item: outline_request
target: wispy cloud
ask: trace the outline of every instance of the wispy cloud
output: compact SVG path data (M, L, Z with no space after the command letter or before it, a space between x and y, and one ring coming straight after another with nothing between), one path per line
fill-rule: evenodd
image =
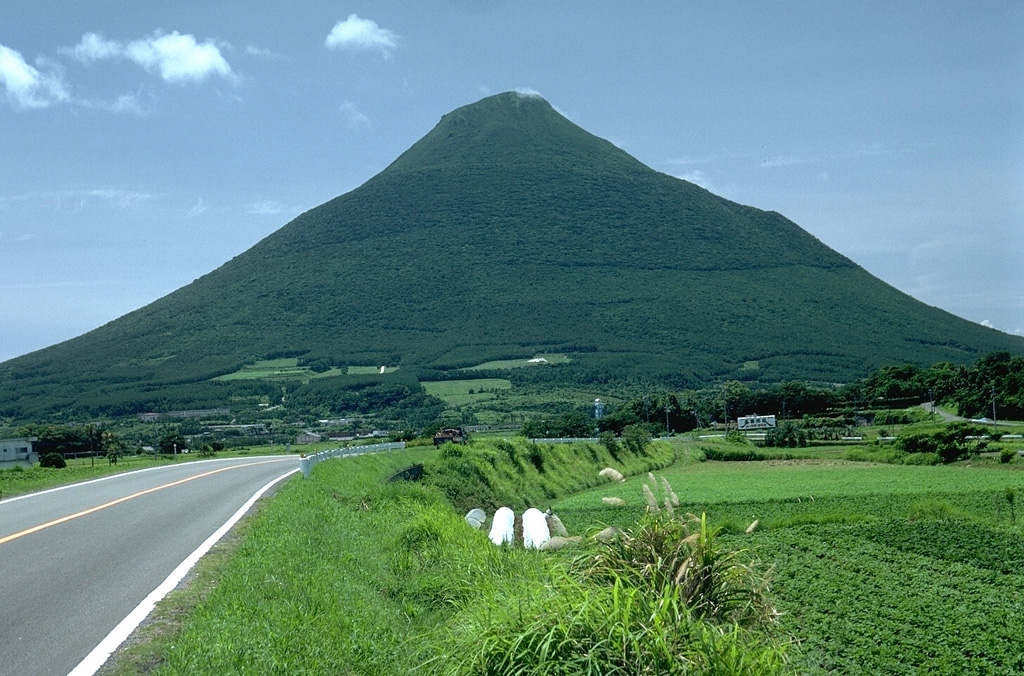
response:
M102 110L113 113L130 113L142 115L145 112L136 95L124 94L113 100L81 100L76 103L84 107Z
M124 209L133 208L159 197L159 195L143 192L120 189L100 188L102 189L88 189L49 191L35 191L0 200L4 202L24 202L41 201L48 202L58 210L69 206L76 209L81 208L91 201L106 203Z
M355 14L351 14L346 20L337 22L330 32L325 41L325 46L329 49L342 49L363 51L372 50L379 50L385 58L390 58L392 51L397 47L399 36L392 31L382 27L372 20L361 18Z
M904 149L887 149L880 143L872 143L850 151L807 157L786 156L778 155L762 160L759 166L763 168L773 168L848 160L867 157L875 157L910 152Z
M151 36L127 42L108 40L98 33L86 33L75 47L60 50L85 64L111 59L125 59L137 64L149 72L158 74L164 81L173 83L197 82L216 76L231 80L236 79L234 73L214 41L198 42L193 35L174 32L166 35L158 31Z
M59 72L52 67L44 71L28 64L19 52L0 44L0 83L12 104L21 109L30 109L45 108L52 104L69 101L71 97Z
M209 209L208 205L204 204L203 200L200 197L195 204L187 213L187 217L194 217L199 215L203 213Z
M250 44L245 47L245 51L246 55L267 58L277 58L280 56L269 49L263 48Z
M247 210L249 214L260 215L275 215L280 213L284 210L281 204L272 200L262 200L250 204Z
M707 158L699 158L684 157L680 158L671 158L665 161L667 164L674 165L684 165L707 164L710 160Z
M707 190L711 190L711 183L704 171L698 170L695 170L676 175L677 178L696 184Z
M540 92L534 89L527 87L518 87L514 89L514 92L523 97L530 98L543 98Z
M345 117L347 121L348 127L353 129L360 128L365 128L369 129L371 126L371 122L368 116L361 112L354 103L350 101L346 101L340 107L340 111Z
M821 161L817 159L804 159L795 157L775 156L775 157L764 160L759 165L764 168L772 168L806 164Z

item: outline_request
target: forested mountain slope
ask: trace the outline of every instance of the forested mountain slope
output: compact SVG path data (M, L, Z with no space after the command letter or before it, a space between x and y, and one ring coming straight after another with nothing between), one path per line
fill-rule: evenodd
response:
M652 170L619 149L569 122L541 98L506 92L446 114L432 131L366 184L305 213L221 267L169 295L76 339L0 364L0 414L14 415L46 398L49 408L73 407L86 392L90 401L110 395L128 409L152 407L156 392L176 392L262 358L292 356L317 366L397 364L407 375L547 352L568 353L571 364L539 370L537 378L583 382L640 378L683 385L718 377L844 381L890 363L970 362L996 349L1024 354L1024 339L982 327L921 303L878 280L779 214L730 202L692 184Z

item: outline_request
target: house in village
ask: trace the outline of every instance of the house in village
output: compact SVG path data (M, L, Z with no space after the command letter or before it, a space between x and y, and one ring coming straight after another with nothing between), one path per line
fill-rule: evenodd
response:
M0 439L0 468L9 468L17 465L26 466L31 466L38 461L38 453L34 450L33 443L39 439L36 437L26 437L24 438Z

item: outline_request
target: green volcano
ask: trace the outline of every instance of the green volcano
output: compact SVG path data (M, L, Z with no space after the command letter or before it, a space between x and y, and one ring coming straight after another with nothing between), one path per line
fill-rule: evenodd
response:
M213 272L151 304L70 341L0 364L0 415L75 408L85 396L102 411L106 397L121 412L175 404L178 393L260 359L289 356L320 369L356 365L397 365L407 377L544 353L568 354L570 363L531 370L549 382L604 382L635 379L681 385L717 378L846 381L887 363L971 362L993 350L1024 353L1024 340L980 326L919 302L874 277L779 214L733 203L690 183L650 169L621 150L571 123L539 97L506 92L454 110L386 169L355 190L308 211Z

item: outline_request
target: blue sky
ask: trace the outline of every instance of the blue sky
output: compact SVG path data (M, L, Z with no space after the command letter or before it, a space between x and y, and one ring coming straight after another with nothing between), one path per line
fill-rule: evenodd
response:
M725 198L783 214L875 275L930 305L1007 332L1024 334L1024 2L586 2L451 0L447 2L269 2L148 3L5 0L0 31L0 361L68 339L153 301L221 265L301 213L362 184L430 130L442 114L490 94L516 89L538 92L576 124L615 143L654 169L700 184Z

